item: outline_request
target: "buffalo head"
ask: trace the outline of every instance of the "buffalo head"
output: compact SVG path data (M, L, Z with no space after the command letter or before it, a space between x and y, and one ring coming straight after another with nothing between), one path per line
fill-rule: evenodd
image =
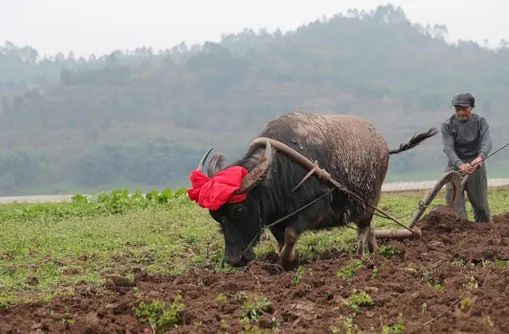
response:
M270 169L273 158L272 147L267 139L265 146L265 152L257 159L257 164L251 168L244 166L251 171L243 178L239 189L235 191L234 195L247 194L247 199L239 203L229 203L222 205L218 210L210 210L211 216L220 224L225 243L225 252L224 257L225 261L233 266L244 266L255 258L253 248L259 239L261 231L263 227L263 220L259 195L253 190L263 179ZM208 165L207 172L208 176L212 177L223 169L223 156L215 155L211 159ZM204 164L210 151L201 159L197 169L203 172Z

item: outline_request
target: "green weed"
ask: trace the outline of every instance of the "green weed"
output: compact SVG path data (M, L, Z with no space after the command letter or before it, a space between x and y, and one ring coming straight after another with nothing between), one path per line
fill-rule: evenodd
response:
M496 262L495 263L497 267L502 268L509 268L509 260L496 260Z
M490 316L488 315L487 315L483 317L483 324L490 329L492 329L496 326L495 325Z
M336 272L336 276L342 279L349 280L353 278L356 274L364 265L362 261L357 259L354 259L349 261L346 265Z
M258 325L254 325L249 323L245 323L243 327L243 333L252 334L262 334L269 333L270 331L265 329L261 329Z
M169 189L165 189L160 192L153 190L145 194L138 191L134 193L129 193L127 189L120 189L109 192L101 193L90 198L80 194L73 196L72 200L74 204L91 206L98 211L113 214L120 214L133 209L143 209L163 204L168 204L177 199L183 198L187 195L184 189L180 189L176 191Z
M372 270L372 278L377 278L380 274L380 268L378 267L374 267Z
M383 245L379 247L378 252L382 255L389 258L400 254L400 251L396 248L390 246L384 245Z
M220 322L219 326L222 331L227 331L229 329L229 325L228 324L226 321L227 320L221 319Z
M349 316L343 320L342 324L337 326L331 326L330 329L330 334L352 334L357 332L358 328L359 327L355 324L353 316Z
M345 305L357 313L362 306L370 306L374 305L374 301L373 300L369 294L363 291L359 292L355 292L349 297L345 300Z
M260 316L267 312L269 312L272 308L271 302L265 297L261 295L250 293L252 294L242 294L240 297L243 302L242 307L242 312L243 312L241 320L247 322L258 321Z
M470 290L474 290L478 289L479 285L479 284L473 275L469 275L471 276L468 276L466 281L463 285L466 289Z
M216 297L216 299L215 299L218 303L222 304L226 304L228 301L228 297L225 295L221 293L219 293Z
M405 325L403 315L404 314L400 313L399 314L397 322L392 325L384 325L382 329L382 334L400 334L405 332Z
M340 328L336 326L331 326L330 329L330 334L340 334L341 332Z
M154 333L158 331L163 331L182 324L183 319L182 314L185 308L180 295L177 295L173 303L168 306L163 302L158 300L154 300L148 304L143 302L139 304L134 313L137 318L144 322L147 322L151 327Z
M357 326L354 321L354 319L352 316L348 316L343 322L343 326L344 332L346 334L352 334L356 332L357 330Z
M468 312L473 305L473 300L469 297L464 297L460 302L458 306L461 311L464 312Z
M75 323L75 319L71 318L72 317L68 314L66 314L62 317L61 322L67 329L70 325L71 325Z
M296 271L295 274L292 279L292 285L296 286L300 284L304 275L305 272L305 268L303 266L299 266Z

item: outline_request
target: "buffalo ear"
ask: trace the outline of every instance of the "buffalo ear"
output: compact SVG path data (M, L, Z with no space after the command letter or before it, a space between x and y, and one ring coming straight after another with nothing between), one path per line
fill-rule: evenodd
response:
M207 173L209 177L213 177L218 172L223 169L224 157L225 156L221 155L215 154L210 160L208 166Z

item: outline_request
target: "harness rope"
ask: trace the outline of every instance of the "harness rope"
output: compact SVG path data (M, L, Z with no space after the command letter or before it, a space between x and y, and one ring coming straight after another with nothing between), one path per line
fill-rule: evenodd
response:
M261 235L263 231L264 228L269 228L278 224L297 214L313 204L325 196L330 194L336 190L338 190L335 188L330 188L325 192L318 197L313 200L300 208L289 214L279 219L268 225L264 226L262 224L260 220L260 230L257 234L248 244L245 249L242 253L243 256L245 253L251 246Z

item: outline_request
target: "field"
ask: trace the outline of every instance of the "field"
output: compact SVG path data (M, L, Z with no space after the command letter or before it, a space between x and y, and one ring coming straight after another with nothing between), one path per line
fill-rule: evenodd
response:
M166 331L188 333L238 333L290 332L351 333L360 331L382 333L492 332L509 333L509 251L509 188L499 188L490 190L490 204L495 217L494 225L475 224L437 211L430 212L418 225L423 231L423 238L417 240L393 241L382 244L378 253L359 259L354 257L355 231L347 229L305 234L298 243L302 265L296 271L282 272L277 263L275 241L267 234L256 249L258 260L241 270L220 266L224 243L218 226L205 211L188 201L183 191L128 195L127 191L116 191L89 199L78 195L72 203L28 205L27 204L0 205L0 333L34 332L39 333L160 333ZM380 207L407 222L425 192L383 193ZM377 227L394 226L378 219L374 222ZM441 204L442 200L438 198L433 204Z

